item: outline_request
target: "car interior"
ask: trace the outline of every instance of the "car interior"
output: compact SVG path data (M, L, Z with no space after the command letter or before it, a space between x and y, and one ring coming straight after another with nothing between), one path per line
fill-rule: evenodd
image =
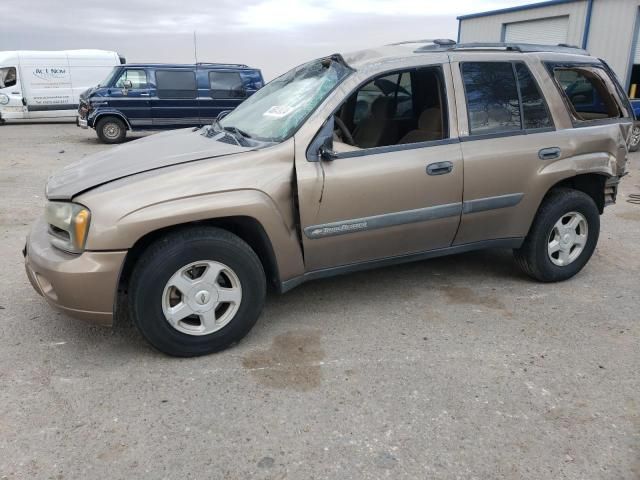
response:
M349 97L337 111L334 117L335 128L333 137L334 149L337 153L378 147L416 143L445 139L448 131L445 98L440 68L434 67L427 67L397 72L376 78L362 86Z

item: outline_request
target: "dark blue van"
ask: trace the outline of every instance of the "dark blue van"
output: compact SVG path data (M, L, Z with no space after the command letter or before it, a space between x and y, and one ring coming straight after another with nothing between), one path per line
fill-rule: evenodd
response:
M77 125L83 128L94 128L99 138L106 143L119 143L124 140L127 130L166 129L210 124L221 112L232 110L245 99L263 86L263 78L260 70L239 64L224 64L200 63L195 65L151 64L128 64L115 67L105 81L81 94L79 103Z

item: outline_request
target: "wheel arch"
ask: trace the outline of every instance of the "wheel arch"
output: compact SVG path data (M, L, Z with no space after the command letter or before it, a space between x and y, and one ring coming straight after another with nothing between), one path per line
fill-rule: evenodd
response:
M134 267L145 250L153 243L167 234L177 231L195 227L210 226L220 228L236 235L244 241L254 250L262 265L269 285L279 291L280 286L280 275L276 256L271 241L261 223L253 217L238 215L184 223L165 227L149 232L137 240L133 246L128 251L121 269L117 284L118 288L114 308L114 317L117 318L121 303L128 290L128 286Z
M546 193L541 203L544 202L551 192L560 188L569 188L580 191L590 196L594 201L600 214L603 213L605 205L605 185L607 180L610 176L603 173L585 173L562 179L551 186Z
M93 119L93 126L94 130L97 126L97 123L103 118L111 116L116 117L122 120L129 131L133 129L132 128L127 118L124 114L117 110L107 110L105 111L99 111Z

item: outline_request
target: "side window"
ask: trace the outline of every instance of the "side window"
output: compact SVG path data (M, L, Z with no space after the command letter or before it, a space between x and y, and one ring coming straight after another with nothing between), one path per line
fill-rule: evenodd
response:
M614 97L615 86L609 85L597 68L583 67L559 67L553 69L554 78L569 104L575 121L587 121L621 117L621 111Z
M526 129L548 128L553 126L546 104L536 83L527 66L523 63L516 63L515 65L522 102L521 106L523 111L524 127Z
M461 65L461 70L464 83L469 121L470 134L477 135L515 131L522 129L518 91L512 63L508 62L466 62Z
M239 73L237 72L209 72L210 94L212 98L221 98L225 99L232 98L244 98L246 93L243 87L243 82Z
M335 115L334 148L336 152L342 152L387 146L435 141L446 138L448 131L445 96L442 90L442 67L422 67L382 75L367 82L348 97Z
M116 88L124 88L124 82L127 80L131 81L133 89L147 88L147 80L146 71L142 69L131 70L127 69L121 75L115 85Z
M7 67L3 68L0 68L0 88L12 87L16 85L17 79L17 73L15 67Z
M174 98L178 99L185 98L196 98L197 96L195 72L191 71L169 70L157 70L156 75L157 89L159 98Z

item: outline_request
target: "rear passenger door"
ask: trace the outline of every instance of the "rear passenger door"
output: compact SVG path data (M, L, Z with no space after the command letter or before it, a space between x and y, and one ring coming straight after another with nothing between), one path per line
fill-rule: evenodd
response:
M249 94L242 77L239 71L225 70L211 70L207 71L201 71L200 76L204 74L205 90L199 90L199 103L201 124L211 123L221 112L231 110L238 106Z
M156 91L156 96L151 99L151 113L153 126L158 128L169 127L191 126L200 125L198 100L197 96L196 77L195 69L177 68L173 69L159 69L155 71Z
M572 158L584 155L615 155L616 144L605 139L615 138L622 113L616 107L602 113L600 104L593 92L594 84L580 84L580 95L574 95L575 108L580 109L589 103L589 116L598 118L580 119L576 115L572 122L565 106L564 93L553 76L554 68L545 65L536 59L526 62L520 59L504 60L504 54L496 54L493 60L476 61L476 57L468 55L469 60L451 63L457 86L457 103L464 169L464 185L463 208L460 226L453 245L458 245L494 239L516 239L525 237L544 195L555 183L572 174L570 164ZM601 96L612 97L607 91L598 89ZM606 144L609 152L596 150ZM544 85L544 96L539 85Z

